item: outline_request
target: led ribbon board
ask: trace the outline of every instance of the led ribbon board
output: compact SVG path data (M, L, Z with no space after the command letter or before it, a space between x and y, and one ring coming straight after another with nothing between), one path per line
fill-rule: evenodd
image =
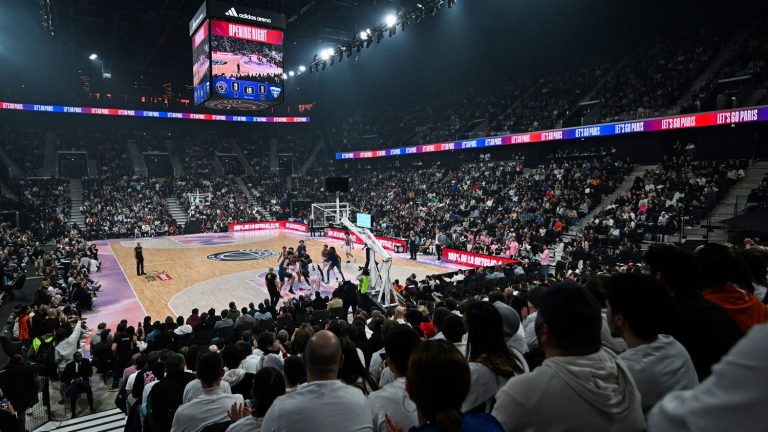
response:
M650 119L612 123L507 135L459 141L377 150L336 153L336 159L359 159L406 155L511 145L607 136L613 136L648 132L665 131L752 122L768 121L768 106L761 106L739 109L725 110L694 114L669 116Z
M256 123L310 123L310 117L279 117L257 116L223 115L198 113L133 110L110 108L74 107L70 106L26 104L5 102L0 102L0 110L9 110L76 114L136 117L199 120Z

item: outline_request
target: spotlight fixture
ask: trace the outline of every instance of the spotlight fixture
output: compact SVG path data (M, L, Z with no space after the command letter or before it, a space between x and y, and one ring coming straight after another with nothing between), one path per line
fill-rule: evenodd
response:
M95 53L91 53L93 54L90 54L88 58L93 61L94 59L95 61L98 57L99 56Z
M298 67L299 71L300 72L304 72L306 71L306 67L302 65Z
M292 70L288 72L288 76L291 77L293 77L295 74L296 73Z
M395 15L389 14L385 19L385 23L388 27L392 27L396 25L397 21L397 19Z
M284 72L282 75L282 77L284 80L288 78L288 74L287 76Z
M367 39L368 39L369 34L365 31L361 31L359 35L360 39L364 41Z

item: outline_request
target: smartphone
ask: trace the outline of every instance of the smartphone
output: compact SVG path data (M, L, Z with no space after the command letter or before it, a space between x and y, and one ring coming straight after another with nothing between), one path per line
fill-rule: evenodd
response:
M0 403L0 409L5 410L9 407L9 401L6 399L2 399L2 400Z

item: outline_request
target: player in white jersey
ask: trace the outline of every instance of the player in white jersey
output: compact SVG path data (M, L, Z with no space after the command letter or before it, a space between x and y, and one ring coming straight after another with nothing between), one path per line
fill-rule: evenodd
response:
M353 247L352 239L349 232L345 232L344 244L345 258L347 259L346 263L350 263L350 258L354 259L356 261L355 257L352 253Z
M322 270L316 263L312 262L308 264L308 269L310 290L311 294L316 291L320 291L321 287L322 275Z

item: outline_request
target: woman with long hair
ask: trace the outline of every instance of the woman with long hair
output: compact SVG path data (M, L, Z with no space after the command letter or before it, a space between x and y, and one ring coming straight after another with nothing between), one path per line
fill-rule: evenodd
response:
M230 432L256 432L260 431L264 416L271 406L274 400L286 393L285 383L283 375L278 369L271 367L264 367L257 372L254 377L251 392L253 398L249 407L245 404L233 404L229 412L229 416L235 422L225 431Z
M470 368L472 379L470 392L464 403L463 408L468 411L486 411L491 407L495 395L506 383L509 378L527 372L527 365L521 353L508 346L504 338L504 330L501 314L491 303L482 301L472 301L465 306L465 320L467 331L466 357L470 363Z
M461 409L462 403L469 392L471 379L468 362L462 353L451 343L446 340L429 340L418 343L410 355L406 380L406 390L411 400L415 403L421 425L411 430L419 432L472 432L476 431L495 432L503 430L497 420L488 414L462 414ZM387 416L388 429L395 432L403 430Z

